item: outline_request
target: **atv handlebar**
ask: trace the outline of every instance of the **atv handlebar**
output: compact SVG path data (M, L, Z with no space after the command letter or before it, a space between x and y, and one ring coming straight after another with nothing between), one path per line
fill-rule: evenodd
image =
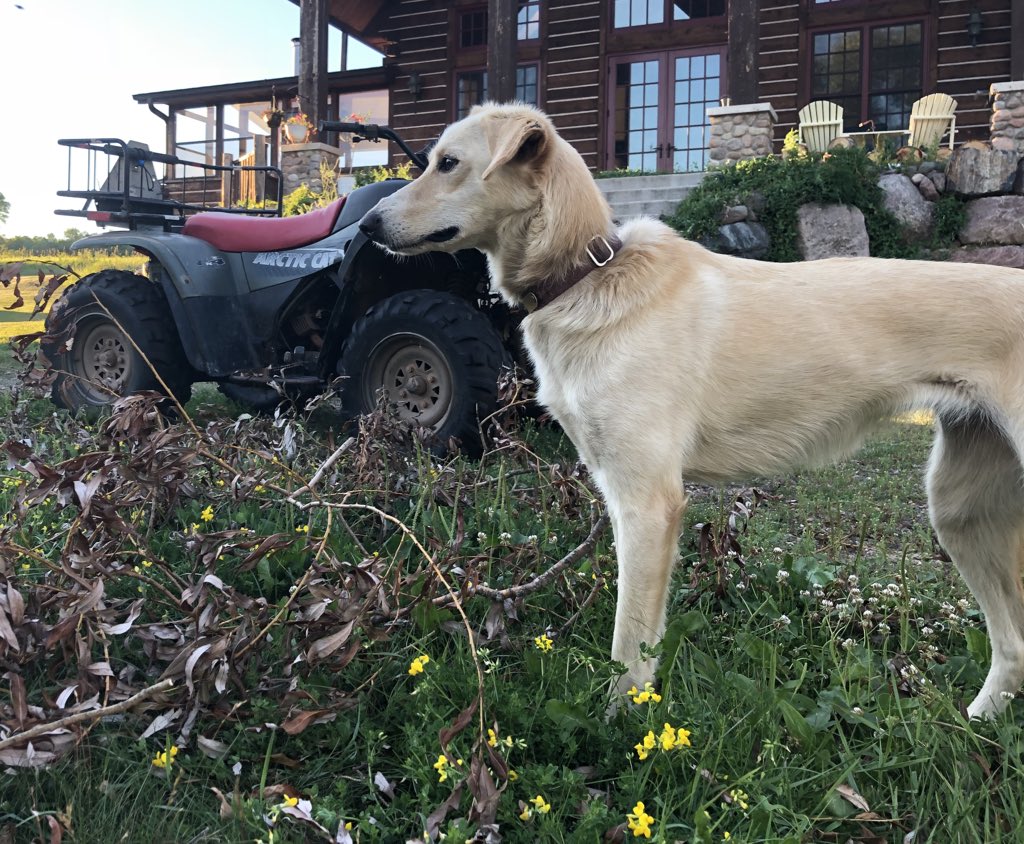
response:
M398 134L388 127L375 124L339 121L320 121L318 127L319 133L329 132L352 133L357 141L363 139L378 143L382 138L394 141L412 160L414 164L422 170L427 168L428 163L426 154L414 152Z

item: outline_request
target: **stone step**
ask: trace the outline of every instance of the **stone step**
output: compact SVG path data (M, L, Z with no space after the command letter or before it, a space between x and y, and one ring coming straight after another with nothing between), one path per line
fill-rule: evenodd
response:
M682 199L703 180L705 174L700 172L630 177L620 177L596 180L599 186L612 208L614 218L621 221L638 216L668 216L672 214Z
M687 172L689 173L660 174L641 176L604 178L596 180L598 185L603 192L607 193L623 187L642 190L665 187L683 187L690 188L700 184L705 176L705 172Z
M678 200L672 201L645 201L616 204L612 204L612 213L615 220L622 222L630 218L639 216L664 217L672 216L678 205Z

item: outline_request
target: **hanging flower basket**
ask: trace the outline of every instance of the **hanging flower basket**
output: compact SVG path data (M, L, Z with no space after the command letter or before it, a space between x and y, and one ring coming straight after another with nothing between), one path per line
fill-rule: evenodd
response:
M284 130L289 140L293 143L298 144L305 143L312 137L313 131L313 127L304 113L296 113L287 118L284 124Z

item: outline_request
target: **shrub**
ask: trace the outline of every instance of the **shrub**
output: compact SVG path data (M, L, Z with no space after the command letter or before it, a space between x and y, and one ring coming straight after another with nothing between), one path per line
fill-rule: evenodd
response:
M797 208L808 202L854 205L864 214L872 255L883 257L913 257L917 249L903 240L897 219L882 206L882 190L877 183L880 167L861 149L834 149L826 154L794 154L784 159L772 156L748 160L710 172L705 180L685 198L668 222L686 238L699 240L710 236L717 230L722 211L728 206L747 203L753 195L764 203L758 217L768 231L772 243L766 260L784 262L801 260L796 244Z

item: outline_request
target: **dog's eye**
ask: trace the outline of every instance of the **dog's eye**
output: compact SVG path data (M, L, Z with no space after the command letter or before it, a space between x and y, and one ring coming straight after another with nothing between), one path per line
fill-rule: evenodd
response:
M459 160L451 156L444 156L439 160L437 168L440 172L445 173L451 172L458 165Z

